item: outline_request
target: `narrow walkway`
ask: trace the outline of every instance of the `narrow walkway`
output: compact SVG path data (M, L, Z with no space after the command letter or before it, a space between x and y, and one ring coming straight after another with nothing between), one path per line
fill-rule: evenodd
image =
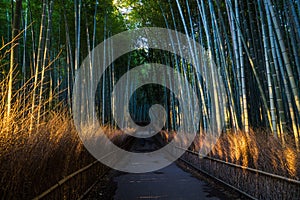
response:
M215 197L213 193L213 189L209 185L204 182L197 179L190 174L184 171L175 164L174 163L169 166L161 170L149 173L135 174L125 174L114 178L114 181L117 182L117 189L115 194L114 199L119 200L149 199L160 199L181 200L186 199L190 200L203 199L208 199L215 200L220 198Z
M190 174L184 171L174 163L160 170L154 172L135 174L128 173L118 176L113 179L117 184L117 189L115 193L114 199L119 200L149 199L169 199L173 200L186 199L192 200L201 199L209 199L213 200L218 199L213 193L220 193L212 188L206 183L194 177ZM140 152L146 149L150 150L155 148L154 141L150 139L138 141L134 146L134 152ZM164 157L159 159L165 159Z

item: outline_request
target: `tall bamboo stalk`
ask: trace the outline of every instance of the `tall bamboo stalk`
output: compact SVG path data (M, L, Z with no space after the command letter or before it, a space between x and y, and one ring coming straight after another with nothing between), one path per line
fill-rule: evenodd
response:
M11 45L10 62L9 75L8 82L8 86L7 105L7 116L8 122L6 123L9 123L10 114L11 110L12 95L13 89L13 73L15 68L18 64L18 45L19 47L18 39L18 35L20 31L21 12L22 10L22 0L16 0L16 5L15 12L13 17L12 36L13 41ZM13 5L12 3L12 7L13 9Z
M32 95L31 116L31 118L29 130L31 133L34 124L35 114L36 96L37 90L36 92L38 85L38 81L39 69L42 65L42 56L44 51L45 41L45 32L46 20L46 16L47 0L43 0L42 13L40 29L39 40L38 50L35 67L35 73L33 90Z

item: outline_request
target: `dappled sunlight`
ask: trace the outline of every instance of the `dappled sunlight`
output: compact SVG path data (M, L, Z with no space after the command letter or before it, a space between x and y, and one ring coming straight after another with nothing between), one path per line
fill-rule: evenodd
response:
M174 138L175 144L179 146L179 147L186 146L188 141L187 138L186 138L184 133L180 132L177 131L175 135L174 134Z
M240 146L239 144L242 154L242 165L244 166L248 166L248 148L245 135L244 135L240 141Z
M258 150L256 139L257 141L257 137L255 137L255 134L253 130L251 129L249 133L247 134L246 135L246 141L249 148L248 147L249 153L249 159L252 159L253 164L254 168L257 168L258 161L259 155L259 148Z
M235 137L233 136L228 139L230 139L229 142L230 146L231 158L232 161L239 161L241 156L241 152L242 153L240 150L238 141L238 137Z
M133 135L136 131L136 129L135 128L125 127L125 129L123 129L124 132L128 134ZM110 126L109 125L109 127L110 127Z
M168 142L169 136L168 132L163 130L159 132L160 136L162 140L162 141L167 142Z
M0 102L0 162L1 180L0 184L5 186L1 191L4 195L9 196L14 191L20 191L19 188L24 188L24 182L30 183L31 191L36 191L31 195L36 195L56 183L63 177L73 172L94 161L94 158L88 153L79 137L72 119L68 113L69 111L58 103L56 110L43 112L41 108L41 117L38 125L36 122L38 108L33 110L33 114L30 108L31 104L29 100L24 97L24 90L15 91L14 101L13 101L9 118L7 118L5 103L4 101ZM101 128L110 140L120 142L126 138L122 131L113 129L109 126L105 126ZM43 101L40 106L44 107L48 106L49 101ZM28 99L33 93L25 90ZM3 91L7 91L6 85L1 85ZM87 134L93 127L86 127ZM29 128L31 123L35 123L31 131ZM35 120L31 121L32 115ZM17 196L21 194L14 193Z
M293 176L295 176L297 172L297 155L296 153L292 148L288 147L286 149L285 147L284 154L284 158L285 156L288 172Z
M206 133L197 134L191 147L193 151L198 152L204 149L210 149L208 155L228 162L233 163L247 167L258 169L272 173L297 179L299 176L299 171L298 167L300 162L297 152L294 145L287 142L284 148L278 140L265 131L261 130L253 131L255 130L250 130L247 134L241 131L233 132L229 132L221 135L217 142L213 144L207 141L214 141L210 134L204 134ZM178 137L174 136L174 132L161 131L161 135L163 136L164 140L169 142L173 139L180 144L185 141L179 141Z
M0 161L2 164L0 167L0 171L4 172L2 175L1 183L6 185L6 191L18 191L18 188L22 187L24 181L35 183L32 187L35 191L40 192L54 184L63 177L77 170L93 161L94 159L86 150L78 135L71 118L62 115L58 113L53 112L48 120L42 122L38 129L33 129L31 134L29 136L26 130L18 130L18 134L11 134L3 138L3 131L0 135ZM115 142L122 142L126 137L122 131L114 129L108 126L103 127L103 129L108 138ZM14 177L13 181L11 178L12 174ZM43 181L47 177L47 182ZM39 176L34 175L39 174Z

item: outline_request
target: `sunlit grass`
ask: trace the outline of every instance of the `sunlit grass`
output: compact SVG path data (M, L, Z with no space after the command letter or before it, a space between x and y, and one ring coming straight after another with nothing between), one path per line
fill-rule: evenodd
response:
M286 136L286 142L284 146L278 139L273 137L270 132L261 129L259 130L252 130L248 133L241 131L234 132L232 131L224 132L213 146L213 148L209 142L204 142L205 133L201 135L197 134L193 143L190 148L197 152L203 149L210 149L208 156L220 159L232 163L265 171L276 174L296 179L299 179L300 171L299 167L300 165L300 158L298 154L292 137ZM172 131L171 132L163 131L160 134L164 141L169 142L174 139L176 141L176 132Z
M212 150L209 155L223 160L229 162L249 167L254 168L273 173L298 179L299 177L299 171L298 166L300 166L300 159L295 146L293 142L288 142L283 146L278 139L273 137L271 133L263 130L257 130L255 131L251 130L248 134L244 132L240 131L236 132L229 132L222 134L218 141ZM194 142L199 144L199 140ZM194 150L199 150L199 146Z
M94 158L87 152L82 143L75 128L71 116L62 107L61 111L50 111L43 114L45 116L38 126L35 126L33 130L29 132L30 115L16 114L17 111L22 108L15 108L21 104L13 103L13 111L9 123L4 124L7 119L5 119L5 111L1 111L0 122L1 120L0 143L0 157L1 189L0 194L6 198L23 198L27 196L37 195L53 185L65 176L77 170L94 161ZM101 128L110 139L117 143L121 143L124 138L123 132L113 129L107 125Z
M72 117L66 105L59 101L55 93L52 98L51 107L46 97L35 99L42 102L35 103L36 107L32 110L33 83L32 78L25 83L20 89L13 89L11 110L8 118L7 111L8 75L0 77L0 162L0 195L1 199L30 199L44 191L55 184L64 177L91 163L94 159L87 151L78 135L73 122ZM102 129L105 133L107 137L117 143L121 143L124 139L123 133L108 126L103 126ZM39 123L37 123L38 112L39 108L41 112ZM28 128L32 122L31 117L33 117L33 129ZM17 81L15 74L14 84L18 84L20 80ZM5 63L2 59L1 63ZM40 88L40 84L36 88Z

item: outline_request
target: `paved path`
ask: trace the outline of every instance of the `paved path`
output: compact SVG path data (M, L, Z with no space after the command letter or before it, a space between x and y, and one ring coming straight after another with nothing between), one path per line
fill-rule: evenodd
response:
M163 169L153 172L149 173L135 174L127 174L119 176L114 178L114 181L117 182L117 189L115 194L114 199L119 200L149 199L164 199L177 200L181 199L184 200L209 199L213 200L219 198L212 196L213 189L209 187L206 183L195 178L190 175L189 173L185 172L175 164L171 164L171 165Z
M217 192L206 183L194 177L190 174L184 171L180 168L174 163L160 170L154 172L135 174L127 173L113 178L117 185L117 189L115 193L114 199L119 200L149 199L164 199L177 200L181 199L188 200L205 199L209 199L213 200L218 199L213 193ZM139 141L139 144L135 145L134 151L138 152L147 149L155 148L152 140L148 139ZM165 159L164 157L159 159ZM128 163L132 163L130 160Z

